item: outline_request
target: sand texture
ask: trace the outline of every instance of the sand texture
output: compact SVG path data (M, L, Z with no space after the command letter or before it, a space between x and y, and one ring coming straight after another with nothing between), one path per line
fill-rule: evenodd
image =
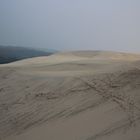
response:
M15 62L10 64L0 65L0 140L140 140L140 54L131 54L114 52L94 51L78 51L76 52L68 52L55 54L47 57L38 57Z

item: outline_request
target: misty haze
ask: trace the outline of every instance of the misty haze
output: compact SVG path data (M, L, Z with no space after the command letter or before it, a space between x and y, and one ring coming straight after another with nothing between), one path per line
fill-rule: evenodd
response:
M10 1L6 0L0 0L0 140L140 140L140 45L140 0L14 0Z

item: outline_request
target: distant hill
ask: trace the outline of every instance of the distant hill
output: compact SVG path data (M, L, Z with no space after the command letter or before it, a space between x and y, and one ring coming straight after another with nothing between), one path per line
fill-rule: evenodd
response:
M7 46L0 46L0 64L3 64L13 62L18 60L22 60L22 59L35 57L40 56L48 56L54 53L51 53L53 52L47 51L49 52L45 51L34 49L23 47Z

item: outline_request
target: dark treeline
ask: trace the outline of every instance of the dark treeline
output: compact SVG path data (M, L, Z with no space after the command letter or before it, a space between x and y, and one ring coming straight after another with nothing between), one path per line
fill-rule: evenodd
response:
M13 62L18 60L22 60L22 59L35 57L40 56L48 56L52 54L52 52L42 51L28 48L24 47L7 46L0 46L0 64L3 64Z

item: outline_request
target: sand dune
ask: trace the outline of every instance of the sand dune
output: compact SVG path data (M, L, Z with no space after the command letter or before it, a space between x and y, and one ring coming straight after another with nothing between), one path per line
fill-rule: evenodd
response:
M139 140L140 136L140 67L140 54L133 54L97 51L78 51L76 52L59 53L48 57L39 57L15 62L10 64L0 65L0 140L119 140Z

